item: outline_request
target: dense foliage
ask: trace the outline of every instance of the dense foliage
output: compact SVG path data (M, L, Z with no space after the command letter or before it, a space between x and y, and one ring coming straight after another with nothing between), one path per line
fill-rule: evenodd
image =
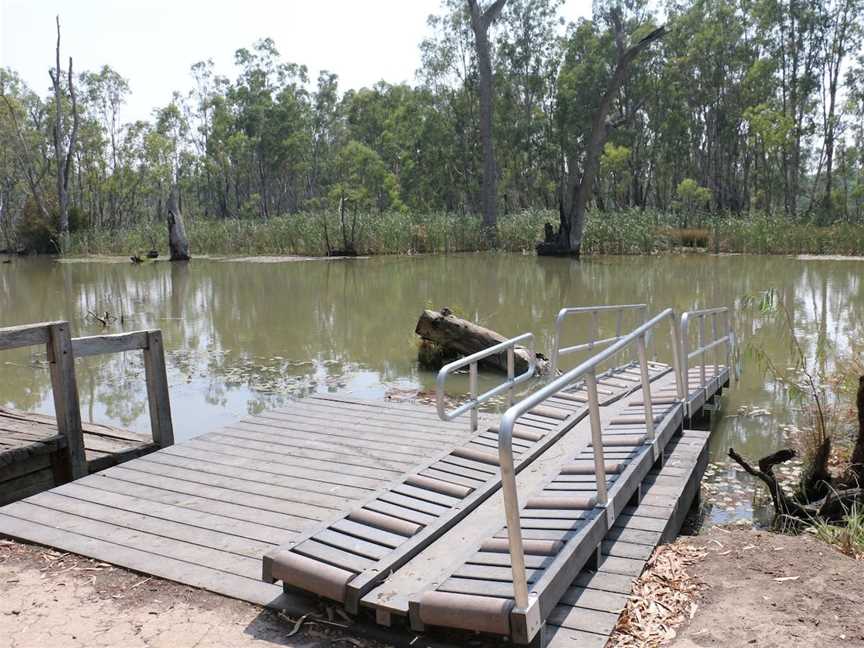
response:
M203 232L244 232L249 224L277 221L271 229L336 248L381 249L476 248L482 160L478 129L477 70L468 15L463 0L444 0L440 14L429 18L429 37L420 44L422 62L415 87L380 82L371 88L340 90L336 74L323 70L314 79L304 65L283 62L272 39L264 39L235 53L236 79L218 75L209 59L192 66L194 90L153 111L153 120L124 123L120 118L131 84L111 68L77 74L75 84L81 122L70 185L70 226L81 249L101 248L85 242L116 240L116 230L148 232L162 241L165 207L172 187L176 187L193 243ZM782 221L795 220L798 232L835 232L864 220L864 2L860 0L667 0L658 16L642 0L627 0L624 4L631 41L665 21L668 32L648 56L637 60L616 99L586 233L586 249L592 249L590 231L599 232L640 220L645 248L654 249L670 228L722 229L727 242L743 230L783 237ZM499 229L518 227L519 245L542 237L542 220L555 221L563 177L582 161L594 111L616 57L613 33L605 18L610 2L595 1L595 19L565 25L559 15L561 0L509 0L491 31L495 95L494 134L498 177ZM0 73L0 248L51 249L54 224L43 213L52 210L54 98L35 95L11 69ZM392 228L402 243L392 246L369 238ZM403 242L432 236L459 244L408 245ZM316 251L316 245L285 245L285 251ZM41 213L32 206L37 195L48 208Z

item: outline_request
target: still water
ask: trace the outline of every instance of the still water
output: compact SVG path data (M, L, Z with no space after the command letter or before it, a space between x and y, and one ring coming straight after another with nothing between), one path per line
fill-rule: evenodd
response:
M748 355L747 348L762 348L779 368L792 364L792 346L776 321L748 303L749 298L771 289L790 306L794 328L808 356L822 349L827 364L848 349L848 340L858 338L864 297L860 284L864 261L745 256L600 257L577 261L508 254L470 254L446 256L390 257L350 260L196 259L187 266L162 262L135 265L119 260L16 259L0 265L0 326L59 319L71 320L75 336L155 327L163 330L176 439L181 441L257 412L315 392L337 392L371 400L434 390L434 374L417 366L414 327L423 308L447 306L459 314L508 335L534 331L538 350L549 349L556 312L563 306L647 302L652 313L671 306L677 311L719 305L737 305L735 323L743 348L741 381L724 396L722 409L714 415L712 479L722 484L711 515L716 521L750 516L752 488L737 470L721 459L730 445L755 458L782 445L785 426L795 415L779 384ZM78 379L83 418L146 432L149 427L140 353L78 360ZM43 349L7 351L0 354L0 404L30 411L52 412L50 387ZM106 314L114 319L107 328L92 316ZM657 339L661 359L667 335L664 329ZM567 332L575 338L586 334L577 327ZM457 395L465 382L453 385Z

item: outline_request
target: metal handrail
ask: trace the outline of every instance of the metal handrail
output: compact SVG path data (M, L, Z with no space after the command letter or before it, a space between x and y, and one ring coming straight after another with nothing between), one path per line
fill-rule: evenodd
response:
M690 391L689 382L689 360L700 357L700 384L704 386L706 381L705 357L708 352L713 350L714 368L714 376L719 375L719 365L720 347L725 345L726 353L726 365L731 377L733 373L731 367L735 342L734 333L731 327L729 306L689 311L682 314L681 321L681 335L683 371L683 378L685 394L689 395ZM697 348L690 352L690 341L689 332L690 322L695 319L699 323ZM709 316L711 320L711 340L706 343L706 320ZM722 314L722 337L718 336L718 318Z
M471 410L470 426L472 431L477 431L479 405L506 391L508 408L512 405L515 387L533 377L536 370L536 356L534 350L534 335L530 331L450 363L440 369L436 380L436 402L438 415L442 420L450 421ZM492 389L478 395L478 362L490 356L501 354L506 351L507 355L507 380ZM445 392L444 388L447 376L466 366L469 366L469 400L450 412L446 412ZM523 342L529 355L528 368L521 374L515 377L515 348Z
M626 304L624 305L615 305L562 308L556 317L554 338L552 348L550 352L550 375L554 377L557 372L559 357L582 351L590 351L599 346L611 344L621 339L624 313L631 310L642 312L642 322L646 321L648 312L647 304ZM588 342L561 348L562 323L568 316L591 313L592 317L591 338ZM601 339L597 339L599 334L597 317L600 312L608 312L617 311L615 336Z
M605 507L608 503L608 498L597 385L597 366L633 344L636 345L639 359L648 441L654 441L653 409L647 360L646 345L648 335L662 321L669 319L672 342L673 362L678 397L683 400L685 393L681 374L679 330L675 312L671 308L665 310L629 333L613 344L507 409L501 419L498 438L499 459L516 608L526 610L530 604L526 572L517 489L516 485L512 441L515 424L520 417L580 379L584 379L588 395L589 416L594 457L598 505Z

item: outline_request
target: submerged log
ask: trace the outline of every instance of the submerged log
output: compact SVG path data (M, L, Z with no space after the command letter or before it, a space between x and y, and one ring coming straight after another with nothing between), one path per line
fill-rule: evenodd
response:
M449 309L445 308L440 311L426 310L422 313L416 325L415 332L423 341L435 345L441 349L441 356L445 358L467 356L508 340L503 335L464 319L454 316ZM529 365L529 351L526 347L517 346L514 354L516 375L525 372ZM507 372L507 356L506 352L485 358L480 364L485 367ZM538 353L536 373L541 374L546 371L547 363L545 357Z

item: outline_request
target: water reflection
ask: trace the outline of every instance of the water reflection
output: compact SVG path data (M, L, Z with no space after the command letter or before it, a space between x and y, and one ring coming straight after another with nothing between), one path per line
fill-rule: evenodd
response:
M792 364L793 346L772 318L742 298L771 289L790 307L790 319L807 355L828 368L861 332L860 262L743 256L609 257L577 261L505 254L469 254L448 256L402 257L341 261L254 262L197 259L187 266L162 262L140 265L92 260L59 263L44 259L18 259L0 266L0 326L56 319L70 319L77 334L94 334L106 331L89 313L108 313L120 319L108 331L160 328L164 332L176 436L182 440L295 397L323 391L346 392L363 398L382 398L387 390L432 389L435 376L417 367L414 325L422 308L444 306L509 335L531 329L538 337L538 349L549 348L556 311L563 305L648 302L653 313L670 305L678 311L719 304L738 304L736 328L747 343L763 347L779 368ZM775 450L782 441L782 426L795 419L794 408L775 379L746 358L740 386L727 397L717 417L712 453L719 459L731 445L754 457ZM141 357L133 353L78 360L82 410L85 418L144 431L149 430ZM32 349L0 354L0 402L20 409L50 412L52 405L43 351ZM737 414L742 405L767 409L772 416L750 417ZM658 353L665 355L666 332L658 337Z

